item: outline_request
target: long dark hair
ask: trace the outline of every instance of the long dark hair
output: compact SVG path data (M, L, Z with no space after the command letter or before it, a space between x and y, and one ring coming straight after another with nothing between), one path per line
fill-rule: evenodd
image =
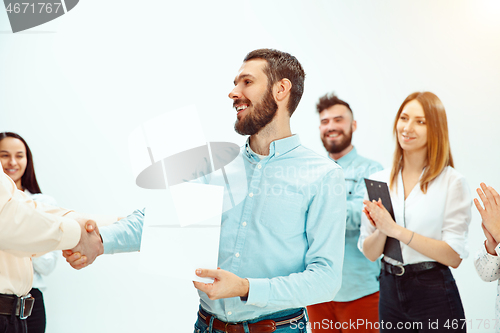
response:
M24 173L21 178L21 183L23 187L33 194L41 193L41 191L36 178L33 161L32 154L28 145L24 139L19 135L15 133L11 132L2 132L0 135L0 141L8 137L14 138L18 139L23 142L26 150L27 162L26 168Z

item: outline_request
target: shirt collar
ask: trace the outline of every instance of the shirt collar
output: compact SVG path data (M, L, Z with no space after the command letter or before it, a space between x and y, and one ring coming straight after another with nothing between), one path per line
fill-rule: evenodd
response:
M338 164L344 169L350 165L358 155L355 147L353 147L353 149L348 153L339 159L334 161ZM327 155L331 158L329 154Z
M278 158L284 155L297 147L301 144L299 136L296 134L286 138L273 141L270 145L269 150L269 155L267 158L274 156ZM249 142L250 137L248 137L245 144L245 153L247 157L251 159L256 161L260 161L260 159L256 153L252 151L250 147Z

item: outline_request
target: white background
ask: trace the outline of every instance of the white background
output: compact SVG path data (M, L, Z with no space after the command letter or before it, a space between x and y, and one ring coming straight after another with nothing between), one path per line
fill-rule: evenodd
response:
M472 193L482 180L500 190L498 126L500 122L500 1L396 1L177 1L82 0L72 11L56 20L22 33L11 34L6 11L0 10L0 130L18 132L27 140L34 154L38 179L44 193L52 195L61 206L92 213L123 215L143 206L150 192L136 187L131 171L127 147L128 135L138 124L164 112L192 104L198 107L207 140L241 143L245 140L233 132L235 112L227 95L232 88L232 82L245 54L255 48L270 47L290 52L300 60L307 74L304 97L292 118L292 131L300 134L303 144L325 154L318 133L319 122L314 105L321 94L333 91L350 104L358 121L354 142L360 153L390 167L394 143L391 131L397 109L408 94L418 90L428 90L438 94L446 107L456 169L467 177ZM46 279L49 287L45 294L48 316L48 332L192 332L199 300L191 283L147 275L139 270L140 253L100 257L93 266L80 271L73 271L61 260L55 272ZM467 315L475 328L469 332L489 332L478 319L493 319L496 284L481 282L473 266L473 256L484 240L479 215L474 207L470 230L470 257L454 272ZM180 253L165 253L165 257Z

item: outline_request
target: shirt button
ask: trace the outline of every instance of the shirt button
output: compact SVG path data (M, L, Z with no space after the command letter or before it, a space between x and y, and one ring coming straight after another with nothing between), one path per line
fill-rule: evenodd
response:
M229 311L228 310L227 315L231 315L232 313L233 312Z
M278 152L277 151L275 155L279 156L280 153Z
M237 253L234 255L238 258L240 255L241 254Z
M258 169L261 169L262 168L261 164L259 164L257 165Z
M245 222L243 222L242 225L244 227L246 227L247 223Z
M253 193L249 193L249 197L253 197Z

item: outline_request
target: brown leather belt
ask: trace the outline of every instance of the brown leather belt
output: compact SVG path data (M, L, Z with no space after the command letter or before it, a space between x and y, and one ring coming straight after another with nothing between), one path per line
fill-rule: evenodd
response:
M275 321L270 319L264 320L254 323L248 323L248 328L250 333L266 333L275 332L279 326L288 325L301 319L305 316L303 312L301 314L293 318L279 321ZM213 329L221 331L227 333L245 333L244 327L243 323L230 323L224 322L214 318L213 323ZM198 313L201 319L203 319L207 325L210 325L211 318L212 316L201 309Z
M31 314L35 299L29 294L25 296L19 297L15 295L10 295L0 294L0 315L12 315L14 310L14 304L15 306L15 316L19 316L21 320L28 318Z
M441 269L447 268L448 267L437 262L423 262L414 264L402 265L393 265L388 263L384 260L382 260L382 270L386 271L391 274L398 276L402 276L406 273L409 273L423 271L431 269L438 267Z

